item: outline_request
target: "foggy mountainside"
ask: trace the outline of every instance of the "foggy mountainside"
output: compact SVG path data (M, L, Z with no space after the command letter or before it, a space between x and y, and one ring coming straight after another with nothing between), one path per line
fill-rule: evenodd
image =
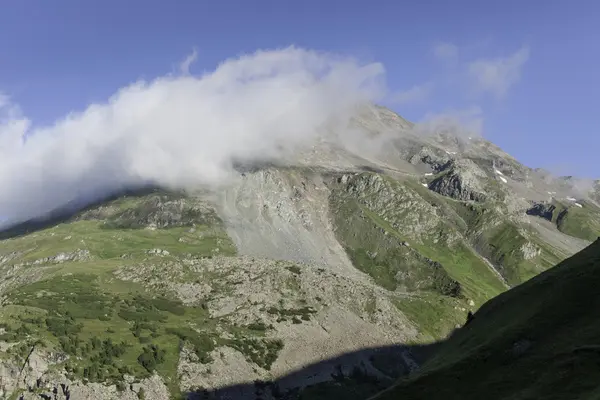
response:
M464 399L595 398L598 394L598 297L591 294L599 282L600 181L558 176L526 166L483 137L477 125L449 117L415 124L377 103L384 91L382 66L289 47L228 60L205 76L169 76L124 87L105 104L96 104L44 128L35 127L12 105L10 129L0 132L0 277L0 399L367 399Z

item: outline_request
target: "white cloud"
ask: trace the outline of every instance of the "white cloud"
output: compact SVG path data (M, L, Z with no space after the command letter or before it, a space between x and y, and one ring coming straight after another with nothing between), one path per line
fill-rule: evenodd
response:
M83 111L71 113L50 126L32 129L27 118L8 113L0 126L0 214L17 221L40 215L77 198L85 198L131 186L151 183L173 188L185 188L198 185L217 185L231 176L233 161L253 162L285 159L289 152L309 144L330 127L344 127L357 105L378 100L384 93L382 64L362 64L355 60L291 47L283 50L264 51L225 61L213 72L197 77L191 75L162 77L150 82L137 82L121 89L103 104L92 104ZM343 145L346 138L342 133L339 142Z
M187 75L190 73L190 66L196 61L198 56L197 49L194 47L191 53L188 55L186 57L180 64L180 70L182 74Z
M10 97L4 94L0 93L0 166L2 158L6 157L16 148L21 145L24 138L25 133L28 129L30 125L30 121L26 118L22 117L19 107L15 105L11 102Z
M398 104L410 104L422 102L426 100L431 94L434 88L433 82L429 82L421 85L415 85L408 89L407 90L395 93L392 97L392 101Z
M431 135L445 133L464 138L471 137L481 137L483 132L483 125L484 121L482 109L478 106L472 106L464 109L450 109L441 113L430 113L425 116L422 121L416 124L414 130L419 133Z
M523 66L528 60L530 51L528 47L523 47L513 54L507 57L503 57L492 59L482 59L471 62L468 66L468 73L476 91L482 93L487 91L498 98L505 96L508 91L521 78L521 70Z
M450 43L446 42L444 43L439 43L434 46L433 51L434 55L439 59L445 62L450 63L454 63L458 61L459 49L457 45Z

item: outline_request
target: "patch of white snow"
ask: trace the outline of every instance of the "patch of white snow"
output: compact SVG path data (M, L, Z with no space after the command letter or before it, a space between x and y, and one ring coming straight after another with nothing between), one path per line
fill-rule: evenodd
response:
M502 182L507 183L507 180L503 177L501 176L499 177Z
M583 207L581 204L576 202L575 205L581 208Z

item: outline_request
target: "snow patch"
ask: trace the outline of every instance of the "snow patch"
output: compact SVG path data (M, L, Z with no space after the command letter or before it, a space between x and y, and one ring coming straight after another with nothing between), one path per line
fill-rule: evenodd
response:
M499 175L503 176L504 174L500 171L496 169L494 169L494 172Z
M576 199L572 197L567 197L567 200L572 201L576 201Z
M426 176L433 176L433 173L429 172L424 174Z
M574 202L575 205L581 208L583 208L582 204L576 202L575 204Z
M499 176L500 180L505 183L507 183L507 179L501 176Z
M428 185L424 183L422 183L422 186L427 187L428 187Z

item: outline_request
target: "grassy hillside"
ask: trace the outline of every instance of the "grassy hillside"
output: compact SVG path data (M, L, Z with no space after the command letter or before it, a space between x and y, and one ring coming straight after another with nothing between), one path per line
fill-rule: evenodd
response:
M335 185L330 199L330 205L336 227L336 234L356 267L374 278L375 282L386 289L412 293L410 300L399 301L397 305L419 328L422 341L430 341L445 337L456 325L464 320L466 309L478 306L506 289L498 275L461 239L460 230L466 229L466 224L442 198L412 182L397 182L380 175L365 173L346 178Z
M583 239L592 241L600 237L600 208L589 202L583 202L582 207L574 206L565 207L563 204L559 208L561 211L556 213L555 221L559 230L569 235Z
M597 399L600 392L600 299L597 292L600 282L600 239L581 252L534 278L502 294L483 305L469 324L454 333L440 348L436 355L425 364L419 373L401 382L377 396L376 400L393 399L478 399Z
M265 326L232 326L222 319L212 318L203 304L185 305L172 294L171 285L180 282L188 285L210 279L214 289L218 271L208 277L188 269L178 276L168 265L185 257L192 259L235 254L235 248L215 214L192 199L183 201L178 195L156 192L144 196L120 198L78 214L69 221L46 229L2 241L0 267L4 267L3 306L0 312L1 341L11 344L1 355L23 361L35 347L57 348L69 357L62 366L70 377L92 382L119 383L125 373L141 380L156 371L162 376L173 394L179 393L177 367L181 347L188 347L202 364L210 361L210 352L219 346L226 345L239 350L260 367L269 368L282 346L281 342L264 338ZM163 271L144 278L160 282L151 289L147 283L119 279L119 270L124 264L141 269L148 265L162 267ZM230 332L226 339L218 334L223 331Z
M527 212L534 215L544 218L552 222L562 232L571 236L586 240L593 241L600 236L600 208L592 202L588 201L583 201L576 203L569 201L565 201L553 200L552 202L537 204Z

